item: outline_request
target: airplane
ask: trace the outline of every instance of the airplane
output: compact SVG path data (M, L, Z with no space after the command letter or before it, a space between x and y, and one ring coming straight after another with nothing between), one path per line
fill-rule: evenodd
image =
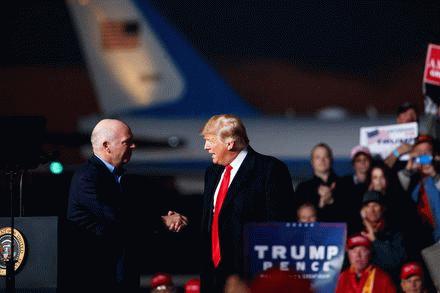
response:
M173 176L182 194L200 192L203 188L203 174L210 161L210 157L204 150L200 130L207 119L214 114L229 113L238 115L245 123L252 147L259 152L277 157L286 163L295 183L311 175L310 151L314 145L324 141L332 148L334 157L334 171L342 176L352 171L349 155L351 148L359 144L359 132L361 127L395 124L394 116L371 114L357 117L349 116L345 110L336 106L323 109L317 117L268 117L245 102L241 98L200 55L195 48L170 25L148 1L65 0L75 27L102 112L82 119L78 122L78 132L90 135L93 126L103 117L119 118L130 126L135 137L139 143L127 168L137 173ZM91 155L91 147L83 147L82 154L86 157Z

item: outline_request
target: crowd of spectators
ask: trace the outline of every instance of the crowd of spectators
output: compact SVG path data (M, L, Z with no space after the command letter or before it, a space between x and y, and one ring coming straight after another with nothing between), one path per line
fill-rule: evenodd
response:
M413 291L405 291L403 287L416 286L402 277L402 269L409 263L415 263L422 272L427 270L421 251L439 241L440 237L440 152L437 139L430 135L420 133L416 138L414 144L401 144L386 158L375 157L366 146L354 146L350 154L353 170L352 174L341 178L334 173L332 167L333 158L331 148L325 143L317 144L311 151L311 162L313 177L298 184L295 191L297 221L310 222L310 219L322 222L346 222L349 239L346 261L344 265L345 273L341 274L338 292L359 292L353 287L348 291L349 286L358 286L363 278L367 278L373 268L382 275L389 276L393 283L388 285L388 278L385 282L386 286L395 287L383 292L393 292L399 288L405 292L426 292L417 290ZM415 107L408 103L399 107L396 122L401 124L418 121ZM355 253L359 259L363 253L366 264L359 271L357 282L351 284L351 278L356 279L356 270ZM429 276L424 279L424 290L434 289L433 283ZM407 160L398 160L402 155L406 155ZM424 275L417 273L418 279ZM362 244L353 245L356 241Z

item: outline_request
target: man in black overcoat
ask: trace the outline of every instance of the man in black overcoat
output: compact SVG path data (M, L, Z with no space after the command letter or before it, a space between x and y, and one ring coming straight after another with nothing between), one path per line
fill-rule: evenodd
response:
M244 278L244 227L246 223L259 222L279 221L286 217L281 213L288 198L293 196L293 189L291 177L287 167L283 162L273 157L260 154L249 146L249 142L244 125L240 119L233 115L216 115L209 119L203 128L201 133L205 141L205 149L212 157L213 164L207 169L205 176L204 202L203 207L201 241L201 293L213 293L222 292L227 278L231 275L237 275ZM225 171L231 167L229 183L225 197L220 205L218 199ZM218 233L214 236L216 228Z

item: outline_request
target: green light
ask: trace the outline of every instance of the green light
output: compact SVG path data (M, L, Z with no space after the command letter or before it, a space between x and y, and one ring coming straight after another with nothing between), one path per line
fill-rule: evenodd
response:
M54 174L61 174L63 171L63 165L59 162L51 162L50 167L50 171Z

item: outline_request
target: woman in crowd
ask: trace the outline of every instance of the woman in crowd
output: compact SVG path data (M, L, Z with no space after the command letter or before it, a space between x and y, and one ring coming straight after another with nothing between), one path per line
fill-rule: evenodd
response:
M416 215L408 193L404 191L399 182L396 175L392 173L382 161L375 161L369 170L367 178L368 190L380 192L384 197L384 201L387 207L387 210L385 216L389 222L393 222L394 225L399 225L402 230L408 230L411 222Z

